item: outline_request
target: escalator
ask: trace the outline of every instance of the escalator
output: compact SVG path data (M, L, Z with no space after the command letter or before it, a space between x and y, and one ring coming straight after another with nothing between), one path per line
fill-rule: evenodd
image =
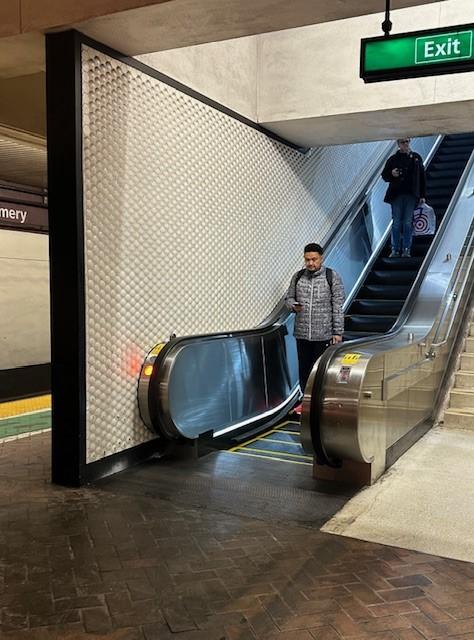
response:
M234 439L269 427L286 415L300 397L296 349L293 334L294 316L281 303L258 327L249 330L177 337L166 343L159 343L149 352L143 364L138 385L138 406L143 422L155 434L167 441L195 441L200 438L217 438ZM354 203L327 243L326 263L342 276L346 289L351 292L348 298L349 310L347 317L349 337L367 336L389 330L397 319L433 239L425 238L416 241L412 257L396 260L387 258L387 239L390 229L390 208L382 202L386 186L379 177L386 159L395 150L388 147L386 157L359 194L354 196ZM428 171L433 190L438 187L430 177L440 173L444 190L429 193L441 219L474 143L474 135L419 139L414 141L413 148L427 158Z
M389 258L391 247L388 237L377 259L353 298L345 314L345 341L372 335L380 335L390 330L397 319L433 240L434 236L414 236L410 258ZM436 214L438 229L474 147L474 133L444 136L426 171L427 189L427 201L433 208Z
M282 299L268 316L256 327L248 330L174 337L170 341L156 344L147 355L141 369L138 386L138 408L143 422L153 434L166 441L210 441L214 439L239 441L253 432L259 433L277 423L300 399L296 345L293 337L294 315L287 308ZM352 288L372 253L372 240L377 243L377 232L369 239L366 221L366 203L380 179L380 173L387 159L394 152L394 143L387 143L374 164L349 199L338 220L323 240L328 258L342 276L348 289ZM418 152L429 153L438 140L433 136L413 141ZM383 215L378 217L379 227L386 227L388 221ZM349 246L348 239L351 247L350 260L344 255ZM344 262L340 269L338 259Z
M390 281L390 269L384 269L385 281L379 275L382 266L393 262L384 256L376 259L378 268L372 270L364 285L371 290L375 303L379 294L384 305L390 299L403 305L398 315L387 313L391 305L382 308L390 319L377 325L377 317L361 326L368 313L359 313L361 334L366 330L366 336L329 348L314 367L305 390L301 426L301 436L305 451L316 455L315 477L357 484L372 484L409 448L432 427L436 416L443 405L443 391L454 371L456 346L463 337L462 327L471 302L474 280L474 134L448 136L429 166L430 184L428 194L438 213L438 231L431 240L424 260L410 288L410 262L405 270L391 270L399 278ZM382 327L389 328L388 332L382 334Z

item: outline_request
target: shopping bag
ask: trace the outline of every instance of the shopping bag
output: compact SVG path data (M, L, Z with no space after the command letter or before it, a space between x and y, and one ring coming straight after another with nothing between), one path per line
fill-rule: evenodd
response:
M436 228L436 217L433 208L425 203L414 209L413 224L413 235L417 236L430 235L434 235Z

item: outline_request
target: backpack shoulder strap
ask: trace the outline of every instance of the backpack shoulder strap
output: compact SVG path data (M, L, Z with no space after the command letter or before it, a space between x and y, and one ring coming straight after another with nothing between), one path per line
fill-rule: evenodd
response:
M303 275L306 269L304 268L297 272L295 282L295 286Z
M303 268L296 273L296 276L294 286L295 291L294 298L296 301L297 299L296 295L297 289L297 284L303 275L306 269L304 268Z
M332 296L333 275L333 270L327 267L326 268L326 278L330 289L331 295Z

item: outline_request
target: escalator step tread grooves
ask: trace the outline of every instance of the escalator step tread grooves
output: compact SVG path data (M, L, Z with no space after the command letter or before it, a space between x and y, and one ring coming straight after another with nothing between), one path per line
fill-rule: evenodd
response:
M449 197L451 190L452 189L444 185L438 185L436 186L431 186L429 192L432 196L436 195Z
M352 301L345 317L345 340L355 339L375 335L381 335L390 329L396 321L434 236L414 236L412 245L411 258L389 258L390 242L387 243L358 291L357 298ZM434 208L438 227L445 213L469 158L474 147L474 133L464 133L445 136L435 154L427 170L427 201Z
M451 189L455 186L457 181L455 176L451 176L453 177L441 178L436 177L436 185L438 186L442 186L447 189ZM431 186L429 191L433 192L434 188ZM428 181L430 180L430 176L427 176Z
M410 269L418 269L422 262L423 258L422 256L413 256L410 258L391 258L386 256L382 256L376 261L375 265L375 269L378 270L389 269L393 271L405 270Z
M439 152L438 160L442 159L451 161L455 159L462 160L469 157L470 154L467 146L465 150L461 150L458 148L445 149Z
M344 341L355 340L361 338L365 338L369 336L378 336L382 335L382 332L372 331L373 332L361 331L363 332L355 331L345 331L344 337Z
M455 140L449 139L445 140L445 142L444 146L445 150L453 147L461 149L470 147L472 143L472 139L466 138L465 139L459 140Z
M348 316L357 315L378 315L387 316L398 315L404 303L404 300L385 300L363 299L356 299L351 305L348 312Z

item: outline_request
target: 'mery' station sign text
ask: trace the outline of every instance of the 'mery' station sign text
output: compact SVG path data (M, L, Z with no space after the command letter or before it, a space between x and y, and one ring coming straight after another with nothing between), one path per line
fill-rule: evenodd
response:
M17 230L32 231L47 233L48 229L48 212L47 208L36 206L29 204L21 204L10 202L0 201L0 228L4 227Z
M374 82L443 74L470 71L474 70L474 25L467 25L414 32L397 35L362 39L361 47L360 77L366 82Z

